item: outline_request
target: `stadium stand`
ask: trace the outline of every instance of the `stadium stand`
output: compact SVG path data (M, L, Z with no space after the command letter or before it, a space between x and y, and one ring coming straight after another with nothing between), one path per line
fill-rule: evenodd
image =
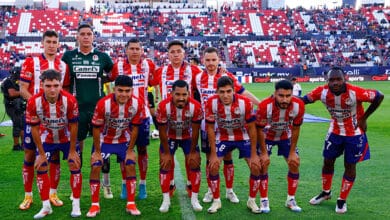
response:
M158 57L157 65L167 62L166 49L166 42L177 37L185 40L188 57L201 57L203 49L208 46L214 46L220 49L223 64L229 67L290 67L308 65L313 67L338 65L361 66L373 66L388 65L390 60L389 37L390 9L379 6L363 7L357 10L349 7L319 10L315 9L309 10L303 8L274 10L261 8L260 1L243 0L241 7L233 8L229 5L222 5L219 10L206 7L200 3L192 4L175 3L165 4L156 3L151 7L145 2L128 3L123 1L116 3L102 1L87 11L53 9L49 10L2 8L0 16L7 38L1 42L0 54L3 58L0 64L0 68L7 69L21 61L27 56L33 55L43 52L38 39L46 29L54 29L60 33L62 46L59 52L61 55L65 49L75 48L74 37L78 23L89 22L94 26L97 37L96 46L105 51L115 60L124 56L122 48L128 37L139 37L148 44L146 54L151 57Z

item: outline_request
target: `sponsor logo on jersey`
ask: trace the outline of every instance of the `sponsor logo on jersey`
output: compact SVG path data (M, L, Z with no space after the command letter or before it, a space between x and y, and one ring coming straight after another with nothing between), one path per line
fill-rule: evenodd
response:
M200 89L200 93L202 94L213 95L216 93L216 89Z
M77 79L96 79L97 77L97 73L77 73L76 76Z
M74 66L73 69L73 71L77 73L78 72L96 73L100 72L100 66Z

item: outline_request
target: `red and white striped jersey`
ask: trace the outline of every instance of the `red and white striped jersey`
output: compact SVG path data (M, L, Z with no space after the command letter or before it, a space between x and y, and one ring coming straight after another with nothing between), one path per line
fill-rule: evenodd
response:
M40 125L41 135L41 141L47 143L65 143L70 141L70 133L68 127L69 123L77 122L79 116L77 100L69 93L65 91L61 90L57 102L52 104L48 102L44 96L44 92L42 91L35 95L30 98L27 105L26 114L26 123L32 126L36 125Z
M191 131L192 127L192 123L201 123L203 116L203 112L200 103L193 98L189 98L189 100L185 107L181 109L174 106L171 96L161 101L158 106L156 113L156 119L159 124L167 124L168 128L168 138L178 140L190 139L192 134Z
M209 75L206 70L205 70L199 74L196 75L195 80L196 89L199 91L201 98L201 103L203 108L205 107L205 103L206 103L209 97L216 94L217 86L217 82L220 77L224 76L228 76L233 80L234 84L234 89L235 93L241 94L245 89L239 82L234 75L228 72L226 73L220 73L220 69L218 69L218 72L214 75Z
M145 101L145 106L144 104L145 109L143 114L146 118L146 109L149 105L147 104L148 100L147 93L147 89L149 85L149 79L153 79L153 75L155 70L155 65L151 59L141 59L137 65L133 65L128 62L128 58L124 61L120 60L115 63L112 70L110 77L109 77L111 81L114 81L118 75L126 75L131 77L133 81L133 95Z
M253 113L253 105L251 101L247 98L239 94L235 94L231 105L225 105L219 100L219 96L215 95L209 98L206 104L205 113L205 119L207 123L217 123L216 134L216 140L223 141L236 141L249 140L249 135L247 129L247 123L255 121L255 116Z
M331 116L332 120L328 131L341 136L353 136L361 134L365 132L358 127L358 121L364 114L364 110L362 102L372 102L376 99L379 94L377 90L363 88L346 83L346 92L343 93L337 96L330 91L328 85L320 86L316 88L312 91L306 95L309 101L315 102L313 101L321 100L327 109Z
M195 86L194 80L196 75L201 72L200 68L194 65L191 65L184 61L180 68L174 69L171 64L161 67L156 70L155 78L153 80L151 84L160 86L160 92L162 99L166 98L171 95L172 87L173 83L177 80L183 80L187 82L189 86L190 95L192 95L192 90Z
M266 140L276 141L285 140L291 138L291 134L292 126L299 126L302 124L305 110L305 106L303 101L296 97L292 97L291 102L287 109L282 109L277 106L275 98L271 96L259 102L257 113L256 111L256 125L261 128L265 128Z
M32 95L36 94L41 90L40 84L41 80L39 78L42 72L49 69L54 69L60 72L62 76L61 82L63 82L66 71L66 65L58 56L52 61L47 60L43 53L39 56L35 57L28 57L23 63L20 76L20 80L24 82L29 83L28 92Z
M130 140L130 125L139 125L142 123L144 104L142 100L134 96L131 97L128 102L122 105L118 104L115 99L115 95L116 94L112 93L100 99L97 104L95 110L92 120L92 125L96 127L101 127L101 134L100 139L102 143L115 144L129 142Z

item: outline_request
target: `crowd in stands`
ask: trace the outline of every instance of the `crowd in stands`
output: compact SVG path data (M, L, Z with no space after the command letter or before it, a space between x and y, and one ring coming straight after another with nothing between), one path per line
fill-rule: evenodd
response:
M195 57L201 58L203 49L208 46L214 46L220 49L223 62L229 67L255 67L260 66L291 67L297 65L322 66L345 65L388 65L390 61L389 37L390 9L379 7L364 7L358 10L348 7L332 9L313 9L309 10L301 8L280 10L260 10L258 5L252 5L248 8L224 6L217 10L198 5L184 4L179 1L173 1L165 6L158 6L153 8L146 4L132 5L132 1L122 0L114 4L102 1L88 11L75 12L78 22L88 22L96 25L95 19L99 21L102 29L96 29L97 39L96 45L115 59L119 58L124 56L123 45L128 37L135 36L145 39L149 56L154 57L159 65L166 61L166 40L178 37L185 37L188 58ZM28 55L7 46L7 42L1 42L0 54L4 57L9 57L8 62L1 61L0 68L4 69ZM3 6L0 11L0 22L20 22L15 17L29 10L22 10ZM79 25L75 22L69 22L64 18L74 12L64 11L60 23L66 30L72 30ZM6 30L8 35L17 36L17 29L8 27ZM255 30L255 20L259 20L262 30ZM118 37L120 40L113 40L107 41L106 36ZM64 41L62 49L71 48L68 43ZM70 31L63 37L71 37L74 32ZM239 43L232 42L229 37L234 37ZM29 28L31 33L40 31L33 28ZM184 12L180 9L191 9Z

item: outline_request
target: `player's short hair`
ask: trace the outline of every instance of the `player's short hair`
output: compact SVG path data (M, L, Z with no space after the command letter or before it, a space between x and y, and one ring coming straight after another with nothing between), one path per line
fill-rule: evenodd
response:
M59 38L59 36L57 32L53 30L46 30L43 35L42 38L43 39L46 37L54 37Z
M289 90L293 90L293 86L291 82L288 80L282 80L278 81L275 85L275 90L282 89Z
M294 77L290 80L292 81L296 81L297 79L298 78Z
M233 84L234 86L234 84L232 79L228 76L223 76L219 78L217 82L217 89L218 89L222 87L228 86L228 85L234 88Z
M115 80L115 86L120 86L131 87L133 86L133 82L132 78L126 75L119 75Z
M77 31L77 32L81 32L79 31L83 28L89 28L93 33L93 28L90 24L86 23L82 23L78 26Z
M178 40L173 40L169 42L168 45L168 51L172 46L176 45L180 46L183 50L184 48L184 43L182 41Z
M200 63L200 61L198 57L193 57L189 59L191 60L189 61L193 61L193 62L197 64L195 65L199 65Z
M327 73L327 77L329 78L330 73L333 72L338 72L342 74L344 78L345 74L344 70L340 67L336 66L335 66L331 68L330 68Z
M218 49L214 47L210 47L206 48L203 52L203 56L204 55L207 53L216 53L218 56Z
M173 83L172 87L172 91L173 91L177 88L176 87L182 88L186 88L187 92L189 90L189 86L187 82L183 80L177 80Z
M42 73L39 78L40 78L41 82L44 82L46 80L56 80L61 81L62 78L61 73L56 70L52 69L48 69L43 72Z
M140 45L141 46L142 46L141 41L137 38L130 38L126 44L125 47L126 49L128 47L130 43L139 43Z

